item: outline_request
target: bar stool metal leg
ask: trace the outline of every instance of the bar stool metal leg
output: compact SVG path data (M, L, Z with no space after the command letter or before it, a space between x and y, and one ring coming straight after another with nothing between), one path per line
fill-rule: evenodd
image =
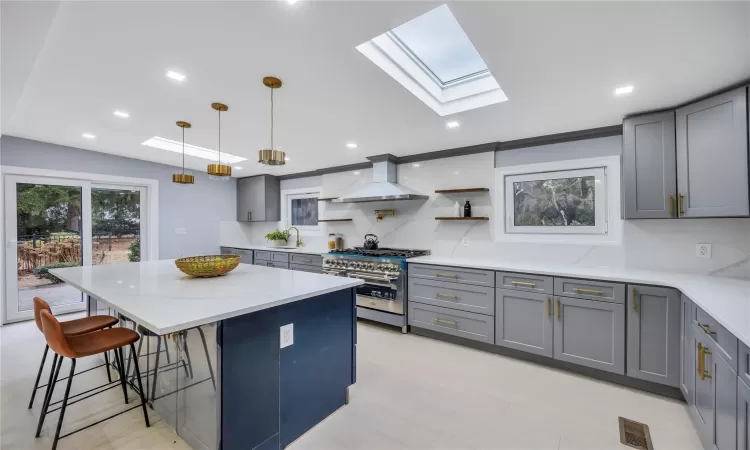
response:
M112 382L111 374L110 369L110 362L108 354L108 352L104 352L105 363L107 371L108 382Z
M124 373L123 355L121 349L114 349L115 358L117 361L118 370L120 378L120 382L123 392L125 404L129 403L126 386L126 381Z
M71 362L71 366L66 388L63 399L57 426L53 443L52 450L56 450L63 421L66 409L75 369L76 363L76 359L72 357Z
M187 332L181 333L182 344L185 355L187 362L187 366L185 366L183 361L183 366L187 376L189 376L192 380L193 376L193 371L192 364L187 344ZM189 373L187 372L189 367Z
M51 400L62 363L64 358L56 354L53 360L53 366L45 395L45 399L42 407L35 436L39 437Z
M145 422L147 427L150 427L150 424L147 412L146 405L146 393L143 389L138 363L138 359L136 356L133 361L134 361L134 371L137 378L138 386L140 392L141 402ZM135 349L134 344L130 344L132 353Z
M153 402L156 396L155 395L158 375L159 365L159 359L161 351L161 347L162 341L160 337L157 337L157 344L155 360L154 369L154 375L152 384L151 401Z
M214 390L216 391L216 385L214 373L211 362L204 333L202 329L199 326L197 329L200 335L204 349L209 370Z
M31 409L35 398L36 392L38 389L39 382L44 366L49 348L49 345L45 345L45 349L44 350L43 355L37 376L35 382L28 407L28 409ZM54 364L53 367L51 370L54 369Z

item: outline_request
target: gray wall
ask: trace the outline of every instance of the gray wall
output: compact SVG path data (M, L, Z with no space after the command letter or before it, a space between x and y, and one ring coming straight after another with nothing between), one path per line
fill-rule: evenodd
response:
M516 149L495 152L495 167L501 167L522 165L567 160L620 155L622 147L622 137L618 135L609 137L583 140Z
M0 150L2 165L102 174L129 177L155 179L159 181L159 258L164 259L203 254L215 254L219 252L220 221L236 220L236 179L222 181L210 180L204 172L194 172L195 185L181 185L172 183L171 176L179 170L175 167L97 152L3 135L0 139ZM175 228L187 228L187 234L178 236L175 232Z

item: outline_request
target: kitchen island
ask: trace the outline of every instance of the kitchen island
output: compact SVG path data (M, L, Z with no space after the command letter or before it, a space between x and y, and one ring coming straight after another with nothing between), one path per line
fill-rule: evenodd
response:
M348 388L356 380L356 314L354 289L361 280L243 264L227 275L215 278L192 278L179 271L172 260L54 269L51 273L90 296L89 314L121 314L121 325L136 328L142 336L138 352L150 404L194 449L277 449L285 447L348 401Z

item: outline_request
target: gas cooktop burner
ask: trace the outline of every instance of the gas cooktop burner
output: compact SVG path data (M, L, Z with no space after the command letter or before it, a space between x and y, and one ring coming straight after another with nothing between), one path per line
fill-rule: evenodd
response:
M328 253L332 255L356 255L361 256L384 257L410 258L415 257L428 255L431 253L427 250L396 249L386 248L382 248L375 250L368 250L361 247L356 247L354 248L350 248L338 251L334 250Z

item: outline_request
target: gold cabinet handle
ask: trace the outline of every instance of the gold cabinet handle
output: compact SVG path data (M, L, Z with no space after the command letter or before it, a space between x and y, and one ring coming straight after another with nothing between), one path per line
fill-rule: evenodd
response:
M698 323L698 325L704 332L705 333L709 335L714 336L716 335L716 332L710 330L709 326L705 324Z
M532 282L527 282L517 281L513 280L515 281L511 281L511 284L515 286L518 285L518 286L522 286L535 287L536 285L536 284Z
M703 343L698 342L697 346L698 352L697 368L696 369L698 376L700 376L702 380L703 378L704 371L703 366L703 354L704 348L702 344Z
M436 273L436 276L439 277L447 278L458 279L458 275L454 274L453 275L449 274L446 274L440 273Z
M685 214L683 207L684 195L680 193L679 195L678 193L678 205L679 203L678 210L678 217L686 215Z
M450 299L458 300L458 296L454 295L444 294L439 292L435 294L437 295L435 296L439 297L452 298Z
M549 317L551 317L551 310L550 305L551 301L550 296L547 296L546 299L545 303L546 311L546 315Z
M459 322L455 321L446 320L438 318L434 318L434 322L437 324L445 324L453 327L457 329L458 327L458 323Z
M675 206L676 201L675 200L675 196L672 194L670 194L669 199L669 216L674 218L676 209Z
M636 288L633 288L632 291L632 308L633 312L637 312L637 292Z
M706 370L705 355L710 355L713 353L710 351L706 349L708 348L704 347L703 346L702 357L702 363L701 368L702 372L700 374L701 380L705 380L707 378L712 378L711 374Z
M556 301L556 320L560 321L560 314L561 304L559 296Z
M585 293L595 295L602 295L602 291L601 290L597 290L581 288L574 288L573 291L577 293Z

